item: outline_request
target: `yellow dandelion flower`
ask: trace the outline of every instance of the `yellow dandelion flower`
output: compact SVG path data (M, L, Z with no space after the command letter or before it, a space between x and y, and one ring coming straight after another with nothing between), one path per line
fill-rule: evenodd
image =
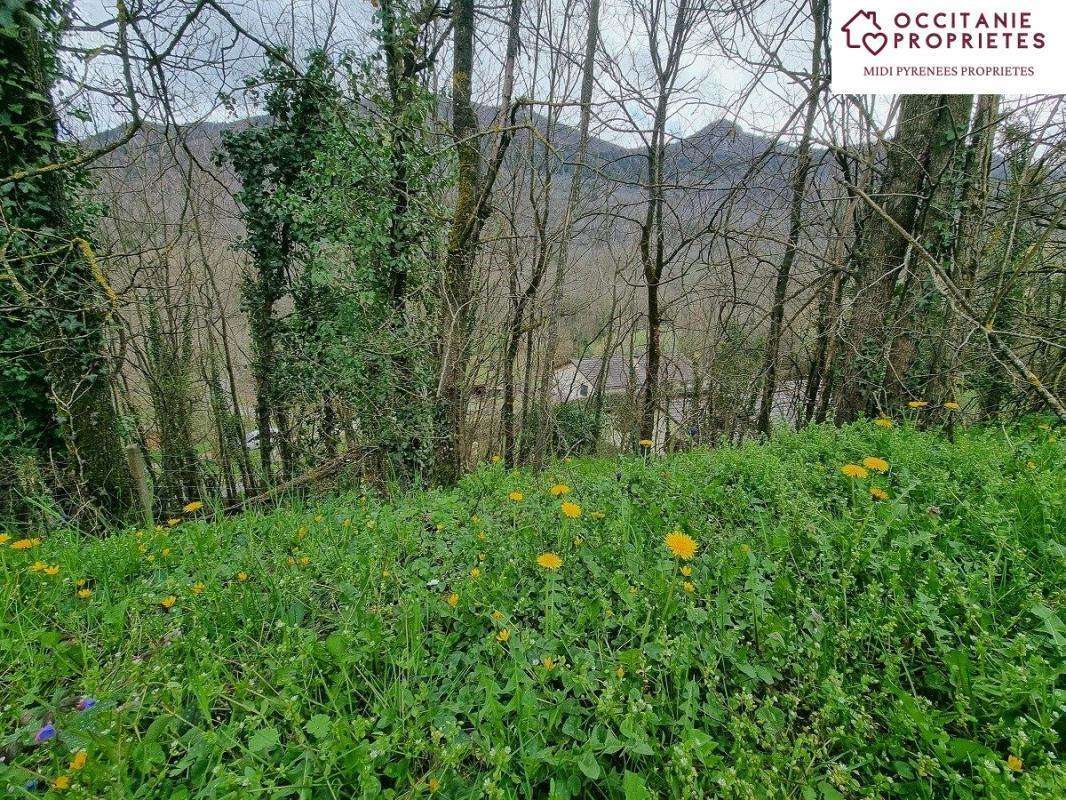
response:
M33 563L28 569L30 572L35 573L43 572L48 566L45 562L38 560Z
M689 581L685 581L682 585L683 590L687 593L693 593L695 588L693 583Z
M681 574L686 577L690 577L692 574L692 567L686 564L687 565L682 566L680 570Z
M139 544L138 547L138 552L143 553L147 552L147 545L143 544Z
M698 547L697 542L691 537L679 530L674 530L665 537L664 542L667 548L676 556L684 560L688 560L693 557Z
M504 616L502 612L498 610L494 610L491 615L492 620L498 622L503 620Z
M248 575L245 571L241 571L236 574L236 577L239 582L243 582L248 579Z
M923 400L914 400L907 403L907 407L914 409L919 409L924 408L928 406L928 402Z
M873 499L881 501L888 499L888 493L884 490L878 487L870 487L869 493Z
M0 544L3 544L9 541L11 537L7 534L0 534Z
M162 549L161 554L164 557L168 557L171 553L171 548L167 547Z
M515 502L521 502L524 498L524 494L519 491L513 491L508 494L509 499Z
M453 608L457 606L459 601L459 597L455 592L449 594L446 600L447 604Z
M864 479L868 477L868 470L860 465L850 463L841 467L841 472L846 476L851 478Z
M183 507L183 511L187 513L195 513L199 511L204 507L204 503L200 501L193 501L188 503Z
M57 565L51 565L53 566L48 566L44 569L44 573L49 576L53 576L58 575L60 571L60 567Z
M541 663L545 670L549 672L553 670L556 665L556 663L551 656L544 656Z
M75 771L81 770L86 765L88 756L86 751L83 748L75 753L69 765L70 770Z
M873 424L879 427L886 429L893 427L893 421L886 417L879 417L873 421Z
M481 573L480 569L477 567L473 567L470 571L470 576L475 579L479 577Z
M1011 771L1018 772L1023 771L1023 763L1021 759L1015 755L1011 754L1007 759L1007 766Z
M485 541L486 537L485 533L480 531L476 534L476 538L480 541Z
M863 466L871 470L884 474L888 472L890 468L889 462L884 459L875 457L865 457L862 462Z
M52 784L52 787L57 790L65 790L69 788L71 784L71 779L69 775L62 775L55 778Z
M391 576L391 572L387 568L382 570L382 576L383 578L387 578Z
M494 465L495 464L499 463L502 459L500 455L496 454L498 455L494 455L491 457L491 461Z
M615 673L618 679L624 678L626 673L624 667L620 665L615 671Z
M639 440L640 447L649 448L654 445L654 441L650 439L643 439Z
M86 599L90 598L92 594L92 590L88 588L81 588L76 592L78 599Z
M502 628L497 632L496 637L497 641L502 643L506 643L509 639L511 634L509 628Z
M960 403L953 401L948 401L943 404L944 408L949 410L954 411L960 410Z
M41 538L22 538L11 543L10 548L14 550L26 550L34 547L40 544Z
M342 522L342 527L347 528L351 526L351 520L346 518Z
M190 592L195 595L199 595L203 592L205 588L205 584L201 582L196 582L190 586Z
M562 565L563 561L560 556L552 552L545 552L537 556L536 563L542 568L553 571L559 569Z
M1032 460L1026 461L1026 465L1029 470L1035 470L1037 466L1036 462Z
M160 602L160 604L164 609L169 610L175 605L177 597L171 595L164 598Z
M565 517L572 519L580 517L582 512L580 505L572 502L563 502L560 507L563 514Z
M306 566L310 564L311 558L307 555L303 555L297 560L301 566Z
M171 518L166 521L167 526L172 528L178 525L182 522L181 518Z
M434 777L430 777L427 783L428 788L431 793L435 793L440 787L440 781Z
M571 492L571 489L568 485L559 483L552 486L549 491L554 496L559 496L567 494Z

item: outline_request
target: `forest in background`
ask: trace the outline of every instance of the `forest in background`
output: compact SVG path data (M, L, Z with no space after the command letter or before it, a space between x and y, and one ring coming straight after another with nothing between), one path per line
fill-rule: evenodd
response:
M953 95L841 96L831 94L826 0L752 0L723 4L680 0L377 2L356 45L336 37L302 46L278 27L248 22L252 7L215 0L124 2L98 18L57 0L14 0L1 18L0 281L0 518L28 528L103 524L144 514L162 516L208 498L232 509L259 498L353 481L451 484L481 458L539 467L558 455L646 446L674 397L669 364L687 364L685 431L662 446L681 449L768 435L774 427L891 416L911 403L927 425L994 420L1042 409L1064 421L1063 98ZM555 403L553 381L560 364L589 355L642 363L629 392L609 395L604 368L586 399ZM732 69L748 77L718 106L701 91L708 74ZM757 134L750 127L770 93L777 112ZM792 393L792 415L774 415L782 391ZM684 136L695 107L711 120ZM315 27L332 31L336 6ZM213 99L190 106L190 91Z

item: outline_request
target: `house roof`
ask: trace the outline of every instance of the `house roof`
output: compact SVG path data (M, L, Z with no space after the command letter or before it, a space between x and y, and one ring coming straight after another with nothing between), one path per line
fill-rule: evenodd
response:
M573 359L555 370L557 374L572 364L588 385L595 386L603 370L603 391L610 395L638 389L643 386L647 373L647 354L643 353L633 359L631 367L628 356L614 355L607 359L597 356ZM678 358L663 356L660 366L660 380L666 384L690 384L693 379L692 365ZM578 396L577 385L581 382L576 378L567 385L562 381L554 387L555 402L565 402ZM629 377L632 370L632 381Z
M588 357L573 361L578 370L590 383L595 384L601 372L605 368L604 390L608 392L625 390L630 387L631 381L629 359L621 355L615 355L605 360L601 357ZM662 356L660 367L660 377L664 382L678 384L690 383L693 379L693 370L690 362L672 357ZM632 370L632 384L638 387L644 384L646 377L647 354L641 354L633 359Z

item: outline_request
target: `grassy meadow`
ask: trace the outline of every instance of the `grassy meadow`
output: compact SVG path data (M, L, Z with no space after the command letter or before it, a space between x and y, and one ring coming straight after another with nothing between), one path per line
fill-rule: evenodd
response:
M152 530L125 530L100 539L59 531L29 539L3 534L0 597L0 795L6 798L624 798L1049 798L1066 796L1066 771L1060 763L1064 725L1066 450L1047 426L957 431L954 440L898 422L780 434L767 444L675 455L560 461L540 475L486 463L454 489L383 498L369 493L217 520L206 507Z

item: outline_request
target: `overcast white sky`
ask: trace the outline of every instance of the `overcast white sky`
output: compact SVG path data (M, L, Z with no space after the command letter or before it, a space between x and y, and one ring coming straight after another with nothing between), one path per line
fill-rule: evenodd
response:
M743 104L738 101L752 80L754 70L726 57L716 40L714 29L736 39L739 50L755 57L751 39L740 29L702 22L692 34L678 98L671 107L670 133L684 137L723 117L735 120L750 130L774 132L789 116L802 91L779 76L763 79ZM231 118L234 114L220 105L219 94L228 94L245 104L236 111L237 117L256 112L239 90L245 77L258 71L264 63L261 48L235 33L232 26L216 12L207 9L198 25L191 26L172 56L187 58L191 70L166 70L173 116L183 121ZM324 46L334 53L348 50L364 54L372 49L373 6L365 0L226 0L224 7L240 25L257 36L301 54L311 48ZM536 45L531 32L539 14L546 37L565 38L572 53L581 54L585 32L585 1L576 0L577 15L569 19L563 14L565 0L524 0L523 63L517 92L539 99L547 93L546 47L541 47L536 83L533 78ZM643 84L649 80L647 34L632 11L639 0L603 0L601 34L603 49L616 61L630 83ZM763 36L785 40L779 56L790 66L805 69L809 58L810 28L792 1L766 0L759 13L758 26ZM493 104L498 87L499 60L505 45L499 20L506 14L506 0L491 0L478 20L477 91L481 102ZM136 36L165 47L193 5L193 0L154 0L158 10L151 20L139 22ZM89 84L114 92L121 88L116 60L101 54L88 64ZM78 0L74 7L79 18L95 25L115 18L115 4L110 0ZM91 103L97 128L113 127L118 116L107 108L116 102L100 94L81 92L79 103ZM72 37L72 43L93 46L114 42L114 23L104 25L103 33L85 32ZM600 123L595 134L621 143L636 144L634 136ZM602 102L618 90L603 71L596 99ZM597 107L601 120L620 119L619 109L606 103ZM147 97L156 94L150 74L136 76ZM640 121L640 103L626 102L626 111ZM147 101L144 108L149 114L162 115L160 104ZM440 66L446 71L451 55L444 50Z

